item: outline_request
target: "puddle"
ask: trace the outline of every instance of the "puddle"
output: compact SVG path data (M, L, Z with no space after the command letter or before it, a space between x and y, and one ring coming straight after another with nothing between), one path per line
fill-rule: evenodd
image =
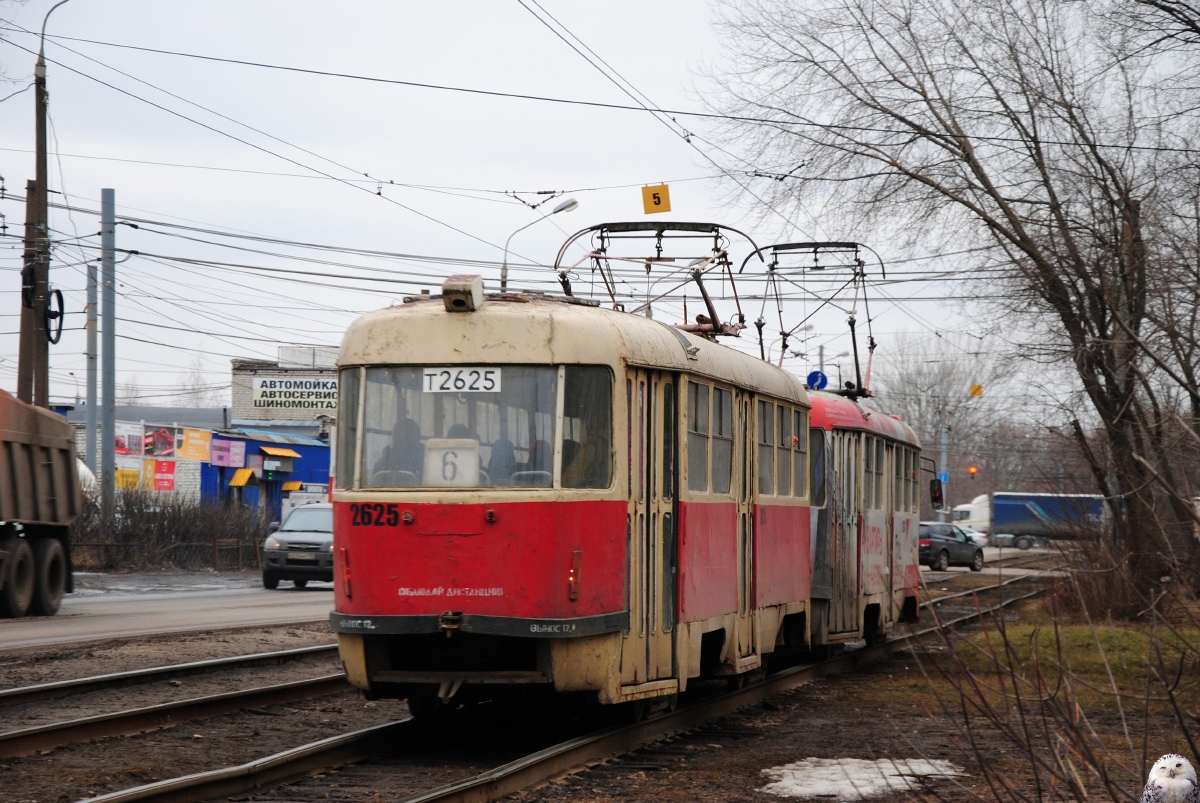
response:
M774 780L759 791L785 797L830 800L856 800L883 795L895 791L907 791L917 788L921 778L967 776L966 771L950 762L918 759L827 759L809 758L779 767L762 770L762 774Z

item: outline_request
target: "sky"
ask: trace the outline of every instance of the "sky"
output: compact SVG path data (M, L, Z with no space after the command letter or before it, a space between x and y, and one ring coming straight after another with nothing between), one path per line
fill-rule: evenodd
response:
M272 0L191 4L125 0L70 0L49 17L46 42L51 201L72 208L50 210L55 244L50 284L63 290L68 313L61 343L51 347L51 396L60 402L85 394L85 264L98 258L100 188L114 188L118 217L138 226L118 225L117 382L151 406L180 403L183 382L198 383L217 404L227 403L231 358L275 359L280 345L337 345L351 320L461 273L479 273L494 292L509 237L510 288L559 291L551 265L567 236L602 222L656 220L715 222L744 231L758 246L815 239L858 240L873 248L895 283L871 288L868 307L843 293L823 304L842 281L798 272L784 290L783 326L800 328L782 365L802 377L815 368L820 345L836 381L836 356L851 349L846 320L852 310L880 344L879 360L902 359L896 339L952 341L952 360L984 350L964 292L925 271L961 265L929 255L891 252L886 237L840 231L836 219L762 217L730 196L740 183L751 190L778 166L742 164L710 143L713 121L610 107L636 105L619 83L659 110L704 111L704 66L720 69L723 46L705 0L581 3L548 0L465 0L453 3L358 2L341 4ZM5 235L0 241L0 387L15 391L24 185L34 174L33 65L42 21L53 2L0 3L0 169ZM764 313L767 351L778 361L780 324L773 296L764 305L762 271L751 263L736 287L748 322ZM646 215L641 187L668 183L671 213ZM620 283L633 298L646 291L642 266L625 263ZM679 294L652 305L655 319L682 323ZM719 312L727 321L735 310L729 286L711 279ZM586 266L575 273L574 290L583 296L598 287ZM736 268L755 247L735 235L728 245ZM753 325L732 346L758 354ZM688 318L701 310L695 289L688 290ZM578 209L541 218L570 197ZM669 277L652 287L655 296L676 285ZM654 266L651 283L679 266ZM868 272L879 279L878 262L868 255ZM585 252L578 246L567 251L572 264ZM840 369L851 379L852 363L842 356Z

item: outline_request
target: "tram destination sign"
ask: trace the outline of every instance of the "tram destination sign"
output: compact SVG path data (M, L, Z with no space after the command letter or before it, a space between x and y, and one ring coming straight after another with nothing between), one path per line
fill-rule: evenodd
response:
M502 369L466 366L454 366L452 367L432 367L423 369L422 392L501 392Z
M254 408L261 410L297 410L336 411L337 406L338 387L336 378L314 377L254 377L252 381L252 403Z

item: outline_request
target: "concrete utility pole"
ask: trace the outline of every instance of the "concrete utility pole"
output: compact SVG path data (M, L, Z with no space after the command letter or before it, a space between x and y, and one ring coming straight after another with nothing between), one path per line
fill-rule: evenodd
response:
M940 451L939 466L939 472L948 477L948 463L949 441L948 435L949 429L945 421L945 414L943 408L943 416L939 428ZM939 522L943 522L947 519L943 508L937 512ZM944 489L943 494L947 493Z
M18 399L43 407L49 407L48 353L50 340L47 315L49 252L48 202L47 127L46 113L48 102L44 48L46 22L53 11L69 0L60 0L46 14L43 21L38 57L35 67L35 95L36 179L27 184L27 207L24 260L22 275L22 308L19 345Z
M26 221L25 225L21 297L22 301L19 344L18 385L17 397L22 401L44 407L48 406L48 350L49 344L45 316L48 276L46 244L46 227L40 200L39 181L27 181ZM39 173L43 163L39 156Z
M86 358L86 434L85 463L94 474L97 470L96 454L98 417L97 412L97 339L97 263L89 259L87 266Z
M101 489L102 511L106 518L112 513L115 496L115 226L115 190L102 188L101 209L101 236L103 343L102 382L103 412L101 431Z

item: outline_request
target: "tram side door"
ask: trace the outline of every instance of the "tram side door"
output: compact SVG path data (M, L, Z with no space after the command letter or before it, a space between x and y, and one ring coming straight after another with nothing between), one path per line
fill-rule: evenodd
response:
M675 660L674 631L677 606L678 561L676 528L677 468L677 378L669 373L637 370L629 372L629 453L630 459L629 548L630 631L623 643L621 666L622 685L631 685L673 677Z
M859 558L859 517L860 433L834 430L832 439L834 471L830 485L831 541L833 562L833 597L831 604L829 629L832 634L858 630Z
M758 482L756 466L756 430L753 399L749 394L738 393L735 407L737 418L735 425L737 451L740 468L737 511L738 608L737 633L738 658L747 658L756 652L757 630L754 617L754 511Z

